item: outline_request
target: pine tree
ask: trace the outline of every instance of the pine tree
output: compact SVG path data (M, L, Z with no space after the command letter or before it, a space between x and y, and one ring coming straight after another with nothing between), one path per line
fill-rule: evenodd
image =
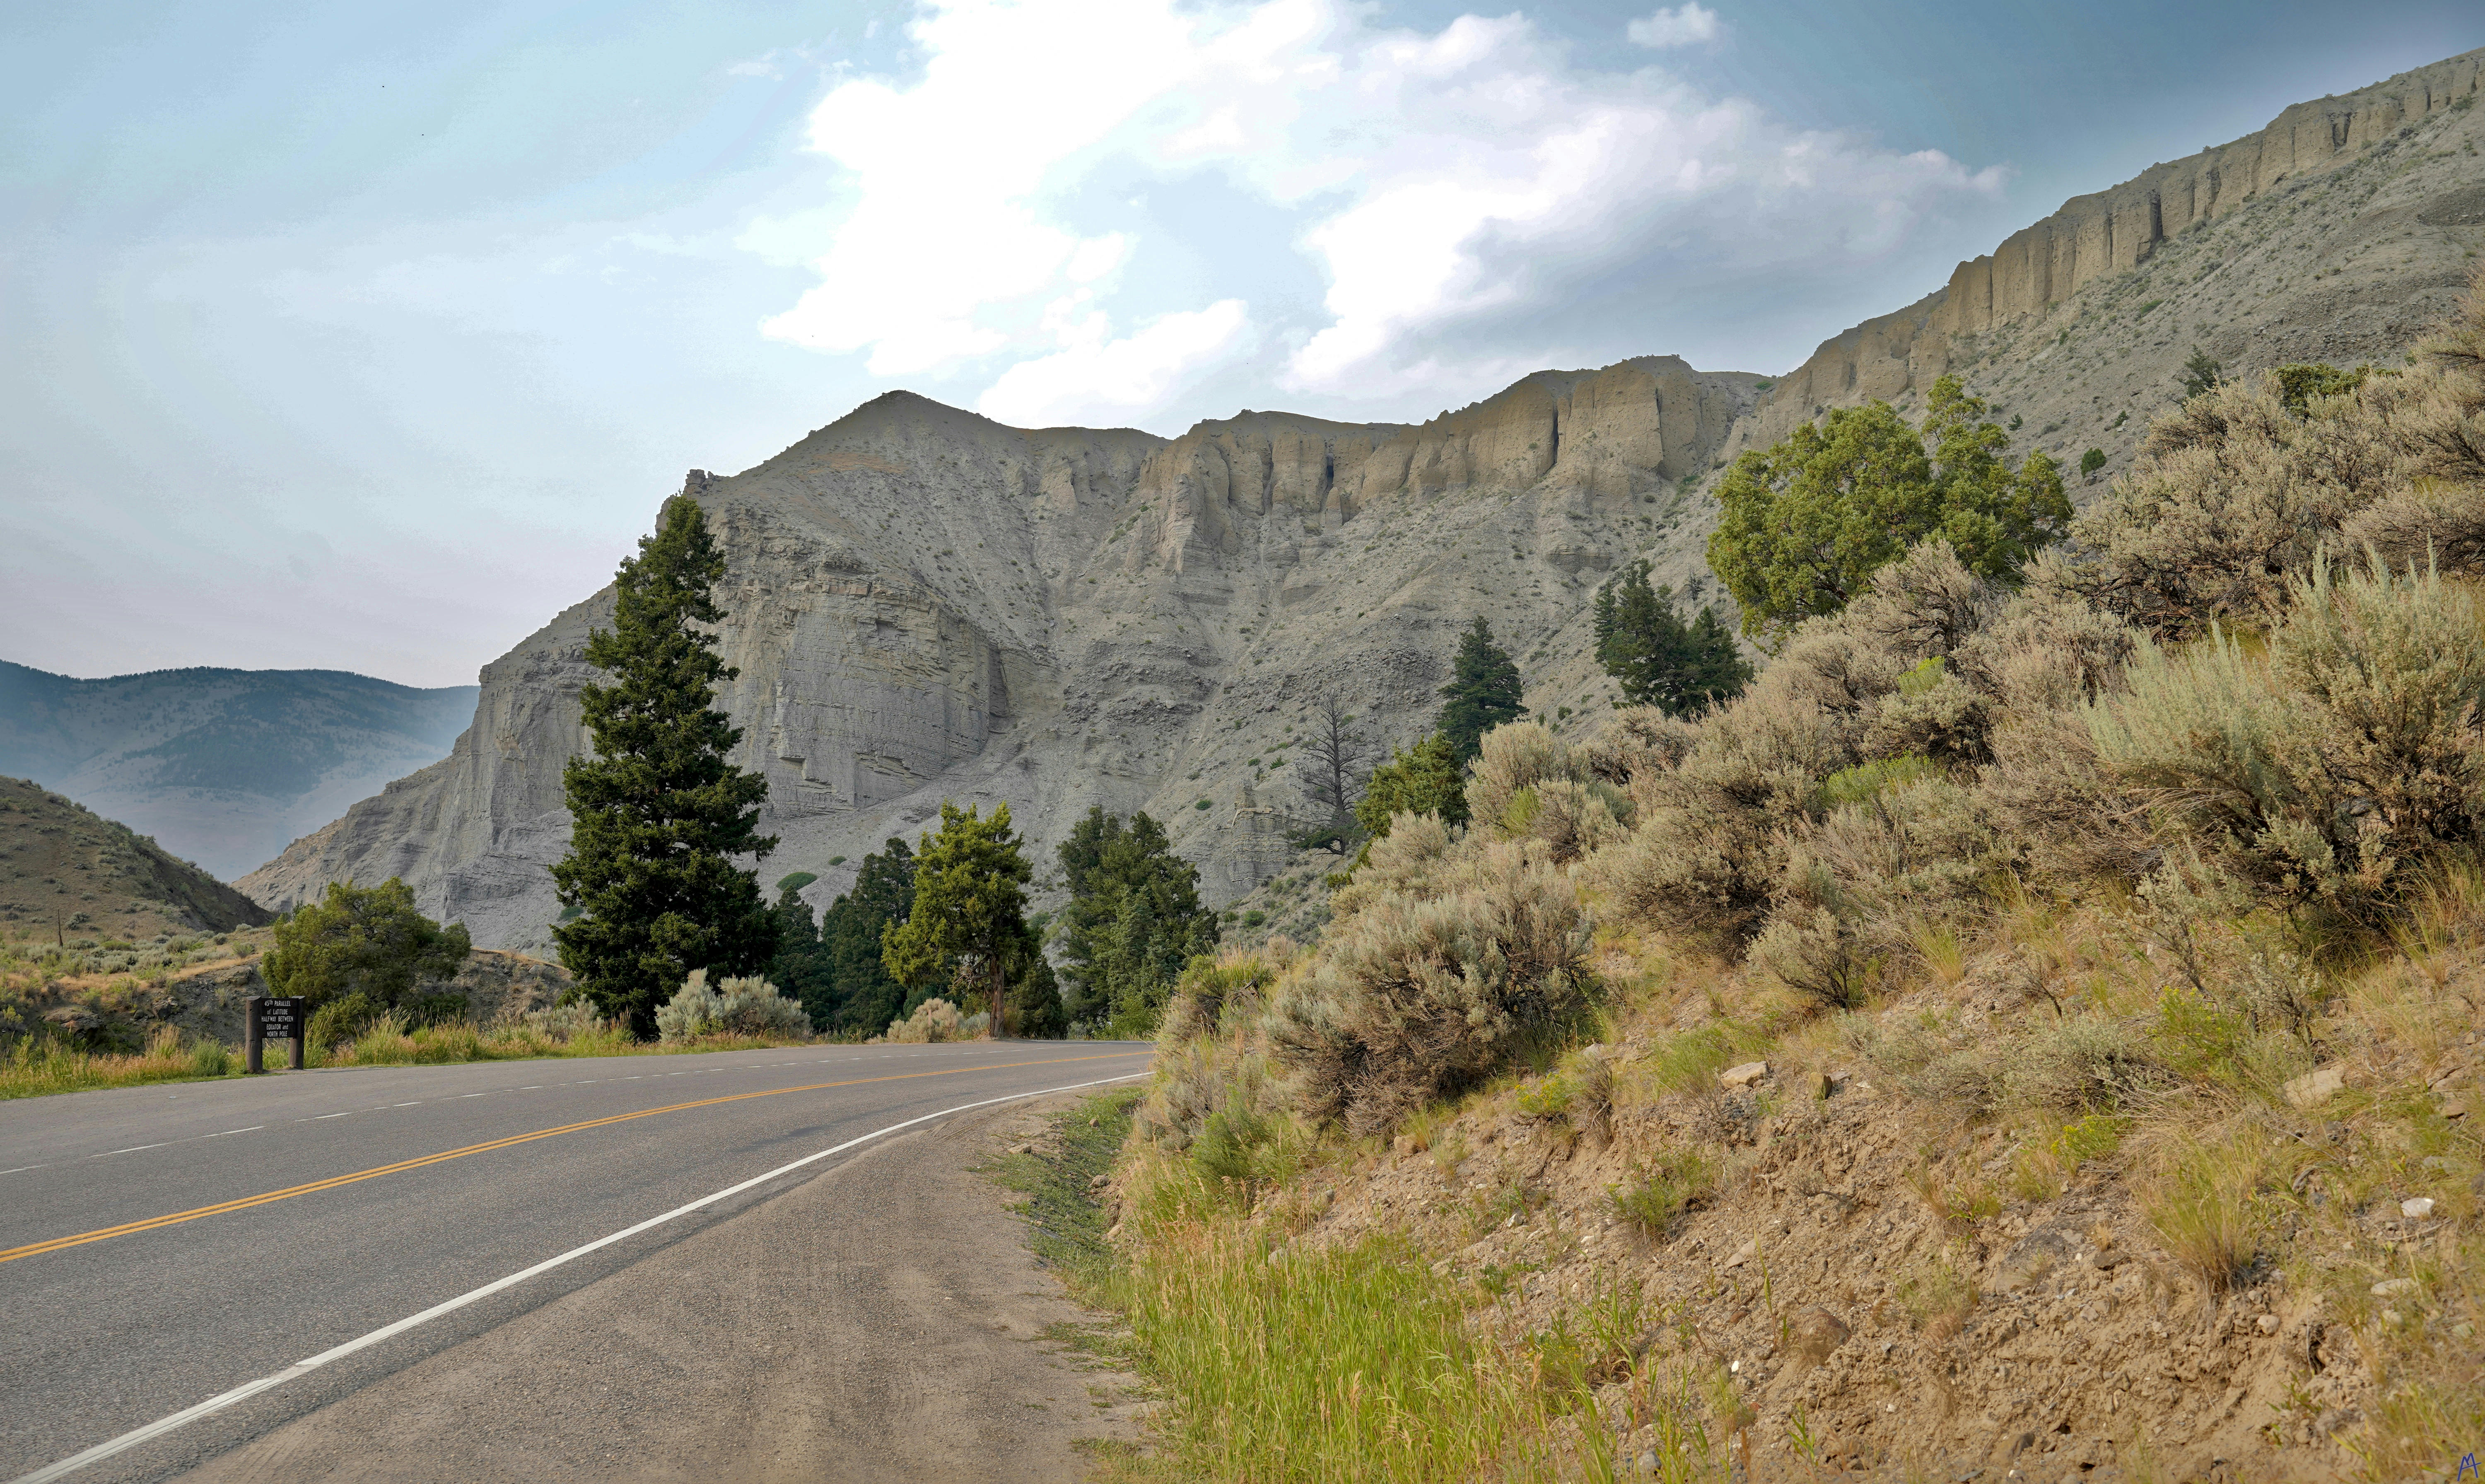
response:
M1008 804L997 804L990 818L979 818L975 807L962 812L944 799L940 829L925 838L918 855L912 909L906 921L885 933L883 955L891 977L912 988L950 980L964 989L977 986L987 995L993 1036L1007 1036L1004 998L1014 973L1024 977L1030 933L1024 919L1024 884L1033 873L1011 830Z
M802 1004L815 1030L828 1030L834 1024L841 999L828 949L810 907L800 898L800 885L784 885L774 910L778 927L778 946L765 976L784 995Z
M1620 683L1625 699L1634 705L1655 705L1672 715L1685 715L1739 693L1752 674L1732 635L1707 606L1688 623L1675 609L1671 588L1651 585L1649 562L1637 561L1598 589L1594 607L1595 653L1600 664Z
M1461 768L1480 754L1482 735L1495 727L1523 717L1528 713L1521 701L1522 684L1513 656L1495 644L1488 622L1479 615L1469 630L1461 634L1451 682L1439 690L1446 703L1436 717L1436 729L1447 742L1456 764Z
M562 961L603 1013L628 1016L638 1035L652 1035L654 1010L696 968L718 978L761 972L774 954L778 925L751 870L736 868L734 857L763 858L778 842L755 832L766 780L728 762L742 735L713 704L717 685L739 673L717 659L715 637L697 627L722 621L710 592L725 568L696 501L677 496L664 506L657 528L618 569L614 629L591 631L585 657L614 683L582 687L579 700L595 753L568 761L563 783L575 831L568 855L552 869L561 903L575 917L554 927Z
M1096 807L1057 850L1073 899L1060 929L1066 1012L1075 1020L1110 1020L1133 1034L1151 1030L1182 970L1193 956L1213 951L1219 937L1215 915L1198 901L1196 868L1174 852L1162 827L1143 811L1124 820Z
M862 858L852 891L837 898L823 916L821 934L837 999L836 1029L877 1035L900 1014L907 990L887 970L883 956L885 934L891 928L906 921L913 908L916 862L913 851L903 838L889 837L881 851Z

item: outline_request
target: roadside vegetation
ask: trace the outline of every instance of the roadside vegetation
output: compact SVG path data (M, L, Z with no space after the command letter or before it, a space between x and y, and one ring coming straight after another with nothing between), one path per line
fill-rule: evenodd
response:
M2095 1469L2188 1477L2221 1459L2247 1471L2397 1478L2452 1468L2485 1426L2485 1053L2476 1029L2485 926L2485 289L2399 373L2301 368L2207 384L2153 429L2137 465L2047 548L2065 514L2050 469L1995 463L1973 401L1951 395L1920 430L1877 417L1761 456L1744 483L1815 503L1859 484L1821 465L1843 448L1900 472L1921 529L1853 570L1766 576L1774 661L1742 692L1690 715L1625 710L1584 745L1508 716L1433 791L1460 806L1391 814L1308 952L1282 941L1192 963L1163 1014L1157 1069L1113 1188L1115 1267L1098 1283L1178 1404L1163 1427L1165 1476L1243 1479L1692 1476L1834 1469ZM1802 511L1833 532L1855 512Z

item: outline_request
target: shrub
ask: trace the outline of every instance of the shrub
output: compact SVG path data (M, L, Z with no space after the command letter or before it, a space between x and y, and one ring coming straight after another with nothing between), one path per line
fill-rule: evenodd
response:
M1608 1191L1616 1214L1653 1239L1669 1235L1686 1213L1713 1198L1719 1170L1715 1161L1698 1149L1674 1149L1661 1154L1652 1167L1634 1170L1634 1179Z
M655 1018L660 1039L669 1042L686 1041L712 1033L721 1026L723 997L708 985L705 969L692 971L679 990L656 1012Z
M1585 770L1573 762L1573 749L1538 721L1524 720L1499 726L1484 736L1479 755L1470 770L1465 796L1471 817L1515 834L1523 832L1523 826L1512 826L1508 817L1520 795L1548 780L1576 778Z
M2433 575L2336 573L2317 562L2311 575L2293 583L2293 602L2262 662L2223 631L2185 653L2144 647L2128 671L2130 690L2083 709L2100 766L2157 823L2226 870L2281 900L2318 901L2360 917L2440 847L2474 840L2477 823L2469 783L2485 760L2471 719L2485 697L2485 646L2474 598Z
M1343 1122L1356 1134L1383 1132L1413 1109L1465 1091L1502 1067L1531 1037L1566 1023L1587 1005L1588 924L1570 883L1516 844L1496 842L1460 871L1453 890L1428 901L1387 890L1333 928L1323 954L1282 989L1266 1022L1273 1059L1289 1077L1297 1106L1316 1122Z
M590 1004L580 1000L527 1012L522 1016L523 1026L551 1042L563 1043L575 1039L612 1033L615 1024L598 1013Z
M1259 1012L1267 992L1289 955L1273 945L1254 950L1227 950L1214 959L1204 956L1193 958L1178 982L1159 1033L1160 1043L1174 1046L1199 1036L1215 1034L1230 1020L1245 1019Z
M807 1040L811 1029L808 1016L799 1002L784 996L774 985L759 977L725 978L721 985L717 1019L721 1029L731 1034Z
M191 1069L196 1076L222 1077L231 1070L232 1060L230 1049L222 1041L212 1039L203 1039L191 1048Z
M905 1019L890 1025L884 1039L890 1043L924 1043L970 1039L982 1034L989 1024L989 1012L979 1011L972 1016L962 1017L957 1007L946 999L935 997L923 1002Z
M1977 819L1968 793L1940 777L1923 777L1836 808L1817 823L1796 827L1767 924L1753 946L1753 957L1788 985L1831 1007L1860 1007L1881 966L1916 942L1922 927L1956 920L1977 903L1980 881L1996 867L1998 847L1991 830Z

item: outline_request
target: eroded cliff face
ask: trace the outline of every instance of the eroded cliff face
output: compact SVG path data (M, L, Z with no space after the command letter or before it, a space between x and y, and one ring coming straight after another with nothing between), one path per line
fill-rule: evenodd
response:
M916 835L942 802L1009 803L1041 869L1087 807L1154 812L1220 904L1252 889L1294 855L1283 838L1301 798L1287 763L1312 705L1335 692L1381 742L1410 742L1428 724L1458 632L1480 613L1517 658L1539 713L1603 708L1611 688L1591 658L1588 608L1597 582L1634 556L1696 604L1718 597L1704 555L1716 506L1701 490L1724 460L1830 407L1881 396L1912 414L1935 375L1956 369L2010 427L2018 452L2041 446L2068 466L2092 445L2118 471L2198 348L2242 372L2289 360L2392 357L2459 292L2485 243L2485 109L2474 108L2484 50L2286 113L2261 133L2070 202L1918 304L1838 336L1785 379L1696 371L1673 357L1529 376L1490 399L1411 427L1248 412L1165 439L1132 430L1015 429L903 392L880 397L743 474L689 477L725 553L724 655L741 670L723 702L744 732L738 760L770 780L768 830L783 837L761 878L815 872L806 897L824 904L889 834ZM309 900L330 879L405 877L428 911L467 923L480 945L542 951L556 907L546 868L567 849L561 765L587 745L575 705L587 629L609 619L609 592L571 608L484 671L476 722L447 761L401 780L237 883L271 908Z
M2411 71L2348 94L2294 105L2257 133L2151 169L2111 189L2072 199L2055 213L2009 237L1993 253L1957 265L1945 287L1898 311L1864 322L1824 342L1805 364L1776 382L1751 434L1765 445L1827 407L1919 392L1962 362L1961 339L2049 314L2094 283L2142 268L2186 233L2198 230L2285 188L2301 189L2317 178L2370 157L2376 148L2473 99L2485 75L2485 49Z
M1644 549L1678 565L1676 480L1705 464L1756 399L1751 375L1705 375L1669 357L1588 371L1536 374L1491 399L1412 428L1249 412L1166 440L1132 430L1017 430L903 392L880 398L742 475L688 477L727 559L721 649L739 673L721 699L743 732L737 761L769 778L768 830L783 838L762 879L810 870L820 903L846 888L862 854L935 819L941 802L1005 803L1049 867L1051 848L1089 807L1146 808L1165 822L1215 901L1247 890L1292 853L1282 839L1301 797L1283 762L1311 705L1335 690L1380 741L1410 742L1430 719L1457 632L1481 612L1527 665L1543 710L1585 699L1598 678L1587 659L1586 609L1596 582L1620 559ZM541 949L557 910L547 868L568 846L561 765L588 745L576 702L588 629L610 621L610 591L571 608L484 671L476 722L448 760L396 783L243 880L244 890L280 908L314 897L330 879L405 877L427 911L467 924L480 945Z

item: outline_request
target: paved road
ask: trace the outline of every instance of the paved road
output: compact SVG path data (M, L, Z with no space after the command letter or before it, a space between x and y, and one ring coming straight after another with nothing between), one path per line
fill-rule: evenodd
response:
M1148 1063L1145 1044L1014 1042L915 1047L830 1046L755 1052L293 1073L248 1081L124 1090L0 1103L0 1480L14 1479L554 1257L850 1140L964 1104L1140 1072ZM349 1355L69 1475L79 1483L169 1477L656 1255L861 1154L867 1144L669 1221ZM873 1219L868 1203L853 1199L834 1208L859 1224Z

